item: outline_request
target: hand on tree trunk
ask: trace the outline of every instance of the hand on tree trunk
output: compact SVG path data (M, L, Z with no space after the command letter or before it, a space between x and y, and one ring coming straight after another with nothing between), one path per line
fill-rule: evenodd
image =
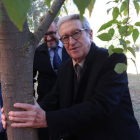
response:
M45 111L41 109L41 108L35 100L35 104L33 105L28 104L24 103L15 103L14 106L16 108L20 108L26 110L24 111L10 111L9 114L9 120L14 121L16 122L11 124L12 127L27 127L36 128L47 127L47 125ZM4 128L6 128L6 118L4 114L2 114L2 123ZM2 108L2 112L4 113L4 111Z

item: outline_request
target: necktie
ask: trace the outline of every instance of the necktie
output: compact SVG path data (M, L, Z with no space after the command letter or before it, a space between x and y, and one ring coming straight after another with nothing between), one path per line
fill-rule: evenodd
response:
M75 66L75 68L77 76L77 81L79 82L81 77L81 73L82 69L80 65L77 63Z
M58 45L54 51L54 55L53 62L54 70L57 70L58 68L61 64L61 60L59 55L58 54L58 50L59 48Z

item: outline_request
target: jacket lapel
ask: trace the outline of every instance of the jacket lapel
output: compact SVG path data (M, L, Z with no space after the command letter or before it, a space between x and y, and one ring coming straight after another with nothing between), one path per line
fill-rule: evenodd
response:
M92 67L94 64L94 63L96 56L96 50L99 48L93 43L92 42L90 50L86 58L85 59L85 60L81 76L81 78L78 88L74 101L74 103L80 103L84 98L86 91L86 87L88 87L88 81L90 77L90 72L91 74Z
M70 62L67 66L66 68L65 79L65 83L66 83L64 88L65 88L64 94L65 93L63 96L63 98L66 99L62 102L64 102L64 107L68 107L67 108L72 106L73 105L74 93L74 70L73 65L71 60Z

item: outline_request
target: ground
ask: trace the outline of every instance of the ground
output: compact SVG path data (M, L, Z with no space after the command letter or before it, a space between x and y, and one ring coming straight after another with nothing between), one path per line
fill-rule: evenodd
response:
M134 113L137 120L139 124L140 127L140 74L128 74L129 85L130 93L133 105Z

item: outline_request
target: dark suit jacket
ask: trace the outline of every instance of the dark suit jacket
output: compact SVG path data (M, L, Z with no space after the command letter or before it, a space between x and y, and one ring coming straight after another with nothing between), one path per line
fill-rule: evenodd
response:
M34 58L33 71L33 77L35 77L38 70L38 80L37 78L38 83L37 92L39 96L38 99L38 101L41 101L45 95L51 91L56 81L57 77L57 76L54 71L51 65L49 51L48 53L48 48L46 44L44 43L37 47L37 48L35 52ZM62 63L69 59L70 57L67 53L64 47L63 46L62 55Z
M124 54L114 54L108 57L108 51L102 48L98 48L94 43L92 43L90 51L86 57L83 69L80 83L78 89L76 93L74 93L74 71L73 66L71 60L63 64L59 69L57 82L51 93L46 96L40 105L46 112L46 117L51 139L52 140L66 139L67 140L140 140L140 133L138 124L134 116L133 110L128 87L128 81L126 71L121 74L117 74L114 70L115 65L118 63L126 63L126 58Z

